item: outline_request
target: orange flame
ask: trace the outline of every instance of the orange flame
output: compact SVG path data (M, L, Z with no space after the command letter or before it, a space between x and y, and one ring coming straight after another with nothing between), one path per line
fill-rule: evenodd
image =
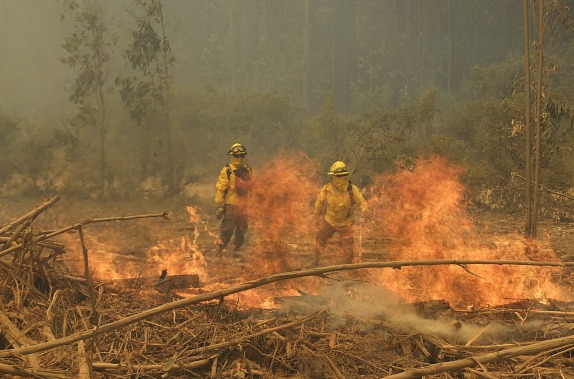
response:
M388 260L476 259L493 260L537 260L560 261L555 253L544 247L541 241L536 242L538 255L528 257L525 240L517 235L498 237L493 246L484 243L467 215L463 202L465 189L459 180L465 170L449 163L445 158L432 157L427 160L419 160L414 171L402 171L392 175L378 177L371 188L371 203L376 231L389 237ZM566 296L550 279L557 269L541 267L513 266L482 266L463 268L456 266L439 266L413 267L381 272L379 278L388 287L409 301L421 301L435 299L446 300L456 306L481 305L500 305L516 299Z
M218 239L198 209L187 205L191 233L165 232L165 225L144 224L149 231L155 230L160 237L154 245L137 254L122 250L120 237L114 237L108 231L104 240L91 232L85 233L90 259L90 268L96 277L107 279L133 277L146 274L157 275L164 268L171 274L198 274L202 283L209 283L202 290L212 290L225 287L229 280L251 279L275 273L310 267L316 230L313 203L320 189L317 164L301 153L291 151L280 153L257 173L257 185L249 200L250 224L242 262L232 262L225 258L209 256L207 262L200 246L201 241ZM406 170L376 177L366 191L369 208L366 227L357 231L373 252L364 256L374 260L406 260L461 259L560 261L543 240L527 241L519 235L490 235L477 231L465 209L465 186L460 182L465 170L440 157L419 160L412 171ZM507 303L517 299L554 299L569 300L570 296L554 281L560 274L560 268L476 265L471 267L447 266L406 267L400 270L369 270L372 280L378 282L409 302L434 300L446 300L454 306L493 306ZM294 286L307 293L318 293L324 282L316 278L302 278L295 281L276 283L271 287L252 290L236 295L241 307L277 307L273 300L277 296L298 296ZM66 247L79 246L77 236L64 235ZM74 267L83 273L81 251L78 247ZM384 259L379 256L380 252L386 252ZM365 275L362 270L355 275Z
M255 254L264 261L261 274L266 274L299 268L306 263L302 262L300 241L307 243L314 240L314 220L312 212L312 204L319 190L315 174L317 170L317 164L301 153L284 151L280 153L264 167L257 177L257 186L249 203L251 226L254 231L254 240L256 244ZM289 252L290 248L295 248L295 252Z

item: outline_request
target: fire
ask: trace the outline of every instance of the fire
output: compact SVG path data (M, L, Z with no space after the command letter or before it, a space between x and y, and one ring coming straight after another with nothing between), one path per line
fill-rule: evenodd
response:
M484 243L467 214L464 205L464 186L459 182L464 169L452 165L442 157L432 157L427 160L419 160L414 171L401 171L393 175L381 176L375 180L371 190L371 205L374 217L374 231L390 238L391 242L388 247L388 260L475 259L494 260L525 260L560 261L555 253L540 241L526 241L518 235L498 236L493 246ZM451 266L424 266L404 268L399 271L380 271L378 277L383 284L410 302L437 299L446 300L454 306L466 306L470 305L491 306L503 304L517 299L550 297L554 298L567 297L550 279L559 271L553 268L502 265L465 267ZM531 248L527 250L527 243L531 244ZM536 250L536 254L528 253Z
M121 230L113 232L107 226L94 235L89 227L84 234L89 251L90 269L96 279L131 278L141 276L159 276L162 270L167 270L168 275L198 274L204 291L216 290L230 285L276 273L310 268L317 221L313 214L313 203L320 189L318 164L301 153L289 151L280 153L265 166L256 171L257 185L249 201L249 230L241 261L234 260L230 255L213 256L213 246L218 237L217 226L196 207L186 206L188 221L185 233L168 230L165 225L152 220L142 222L146 237L145 242L126 241ZM518 235L487 235L475 227L465 208L465 187L460 180L465 171L440 157L419 160L413 170L403 170L376 177L365 192L369 207L366 226L357 229L357 242L366 259L387 261L453 259L560 261L559 257L543 240L529 241ZM462 267L452 265L405 267L400 270L347 271L344 277L359 280L365 279L389 290L407 302L445 300L455 307L494 306L522 299L557 299L567 301L571 298L556 282L561 269L531 266L485 265ZM241 307L275 308L275 297L298 296L299 290L311 294L321 293L321 287L331 283L319 278L301 278L294 281L281 282L269 287L247 291L234 297ZM83 273L83 261L79 240L75 234L62 235L67 248L75 251L74 269ZM335 242L329 247L331 256L335 258Z
M320 188L316 178L317 164L301 153L284 151L280 153L264 167L257 176L258 185L249 201L250 217L250 227L253 231L251 238L255 243L255 252L264 264L260 269L262 274L293 270L299 268L307 263L301 261L301 241L308 243L314 240L315 226L315 220L312 213L312 204Z

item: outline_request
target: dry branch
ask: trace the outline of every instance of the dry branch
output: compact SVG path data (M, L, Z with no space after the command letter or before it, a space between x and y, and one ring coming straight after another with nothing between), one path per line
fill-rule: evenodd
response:
M54 197L45 201L35 209L21 217L15 220L1 228L0 229L0 235L1 235L8 231L12 229L17 225L27 220L36 218L37 216L50 206L60 200L59 196L54 196Z
M125 372L129 370L138 371L163 371L165 364L143 365L133 364L128 367L124 364L106 363L98 363L94 362L93 365L94 370L101 371L110 370L122 372ZM199 368L210 365L211 361L211 358L206 358L184 364L178 364L177 362L172 365L172 369L185 369L190 370Z
M478 365L506 359L521 355L525 355L537 353L555 348L572 346L574 343L574 335L566 337L548 340L541 342L519 347L512 348L492 353L485 354L459 360L434 364L425 367L408 370L398 374L391 375L386 377L388 379L417 379L427 375L431 375L443 372L459 371L468 367L474 367Z
M281 281L309 276L317 276L324 277L325 273L371 268L396 268L418 266L449 265L515 265L569 267L574 266L574 262L550 262L481 260L408 260L406 261L384 262L372 262L329 266L301 271L280 273L236 285L228 288L183 299L159 306L98 327L98 333L105 333L135 323L165 312L211 300L220 299L230 295ZM18 349L0 351L0 357L5 357L20 354L24 355L43 351L70 344L93 337L96 329L94 328L89 330L76 333L56 340Z
M44 370L26 369L12 365L0 363L0 373L8 375L24 377L41 378L69 379L70 377L68 373L61 373L51 370Z
M168 213L165 211L158 214L150 214L129 216L109 217L103 218L87 219L78 223L55 231L43 232L33 238L32 239L32 243L38 243L46 240L60 234L67 232L71 230L75 230L87 224L103 222L132 220L134 219L158 217L168 219ZM24 244L19 242L18 244L14 244L8 248L6 243L0 252L0 257L4 256L23 248ZM3 228L9 230L16 224L16 220L14 222ZM39 208L38 212L45 209L45 205L43 208ZM28 216L29 219L32 216ZM24 219L22 218L18 220Z
M295 326L302 324L315 318L319 316L323 312L314 312L314 313L300 320L293 321L293 322L282 325L275 327L269 328L256 333L252 334L233 340L195 349L187 352L189 354L197 354L220 349L227 347L236 345L240 344L245 341L261 336L272 333Z
M38 343L29 338L16 327L11 321L4 311L0 305L0 332L11 344L15 348L26 346L30 346ZM36 370L40 369L40 365L37 357L35 354L31 354L27 359L31 367Z
M145 218L149 218L160 217L164 219L168 220L168 214L165 210L164 212L157 214L149 214L129 216L110 217L102 218L87 219L78 223L58 230L47 232L41 236L38 237L33 241L38 242L53 237L57 235L62 234L71 230L75 230L81 227L89 224L96 223L114 221L122 221L138 219Z

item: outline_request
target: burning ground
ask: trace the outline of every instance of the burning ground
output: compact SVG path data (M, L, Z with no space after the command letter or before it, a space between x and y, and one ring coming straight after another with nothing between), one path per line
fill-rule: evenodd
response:
M239 260L229 254L215 255L218 221L198 206L166 204L168 214L150 204L117 204L115 209L69 204L55 196L25 209L18 203L2 205L0 266L1 296L0 372L9 377L177 377L343 378L418 377L482 377L529 376L555 378L574 376L570 351L573 347L571 289L573 281L571 266L555 267L542 262L568 262L572 224L547 222L541 226L540 239L526 242L520 234L521 217L478 211L470 202L461 178L465 171L438 157L418 161L412 170L402 170L375 178L363 189L370 205L365 224L355 232L361 263L343 266L334 241L329 247L325 267L311 268L316 221L310 210L323 178L299 174L317 172L317 164L300 154L283 153L257 172L258 187L252 195L248 242ZM470 264L474 261L537 262L541 265L509 264ZM455 264L435 264L441 259Z

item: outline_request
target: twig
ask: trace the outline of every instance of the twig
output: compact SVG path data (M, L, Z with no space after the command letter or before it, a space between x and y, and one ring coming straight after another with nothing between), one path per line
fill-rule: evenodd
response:
M489 324L483 328L472 338L465 344L466 347L471 346L473 343L474 342L484 335L492 326L492 324Z
M106 218L87 219L83 221L73 225L55 231L45 232L37 237L33 238L32 242L37 243L63 233L73 230L77 229L82 226L92 223L129 220L143 218L157 217L161 217L167 220L168 219L168 213L165 211L159 214L152 214L129 216L112 217ZM23 247L22 243L12 246L0 252L0 257L6 255Z
M30 220L26 220L20 224L9 238L0 249L0 251L7 249L12 243L18 239L23 231L30 225L32 221Z
M92 309L92 314L90 318L91 324L94 325L96 324L99 317L96 307L96 300L94 288L92 283L92 279L91 274L89 267L88 251L85 244L82 227L78 227L78 231L81 243L83 256L84 260L84 275L86 279L86 284L88 289L91 307Z
M203 302L223 298L230 295L285 280L310 276L320 276L325 273L370 268L395 268L419 266L454 265L470 265L474 264L499 265L545 266L566 267L574 266L574 262L551 262L480 260L425 260L417 261L380 262L370 262L329 266L299 271L280 273L261 278L257 280L250 281L217 291L205 293L188 298L182 299L147 310L110 323L99 326L99 333L105 333L143 320L161 313ZM41 343L33 346L0 351L0 357L11 356L21 354L28 354L47 350L55 347L67 345L93 337L95 329L79 332L53 341Z
M54 231L48 233L38 237L34 239L34 242L38 242L66 232L68 231L77 229L82 226L93 223L105 222L114 221L123 221L144 218L160 217L168 220L168 212L164 211L164 212L157 214L151 214L128 216L111 217L103 218L87 219L83 221L73 225Z
M69 373L60 373L49 370L45 370L25 369L21 367L16 367L15 365L7 364L0 363L0 373L10 375L13 377L19 376L20 377L45 378L65 379L69 379Z
M146 365L132 364L128 366L124 364L108 363L103 363L93 362L93 368L98 371L111 370L118 370L122 372L128 371L128 369L139 371L161 371L165 364L154 364ZM173 364L172 369L185 369L190 370L206 366L210 364L210 359L206 358L189 363L185 364L175 363Z
M541 185L539 185L539 188L547 192L572 200L574 200L574 197L555 191ZM518 177L522 179L526 180L526 178L521 176L516 173L513 172L511 175L512 176ZM534 183L534 181L531 182Z
M0 229L0 235L13 228L17 225L21 223L26 220L34 218L50 206L60 200L59 196L54 196L54 197L46 201L36 208L18 219L6 225Z
M13 324L9 318L4 312L3 308L0 306L0 335L3 335L6 339L11 344L13 348L24 346L28 346L33 345L38 343L32 340L26 336L23 332L19 330L17 326ZM35 354L32 354L28 357L26 357L31 367L36 370L40 369L40 366L38 358Z
M566 337L548 340L526 346L512 348L495 352L472 357L459 360L434 364L425 367L408 370L401 373L392 375L385 377L388 379L417 379L427 375L431 375L443 372L459 371L466 368L475 366L482 364L510 358L521 355L526 355L560 347L568 347L574 345L574 335Z
M279 330L286 329L294 326L299 325L311 320L324 312L320 311L312 314L300 320L294 321L290 323L262 330L262 331L238 338L234 340L211 345L187 351L189 355L203 353L210 351L216 350L227 347L237 345L245 341L250 340L263 335L275 332Z

